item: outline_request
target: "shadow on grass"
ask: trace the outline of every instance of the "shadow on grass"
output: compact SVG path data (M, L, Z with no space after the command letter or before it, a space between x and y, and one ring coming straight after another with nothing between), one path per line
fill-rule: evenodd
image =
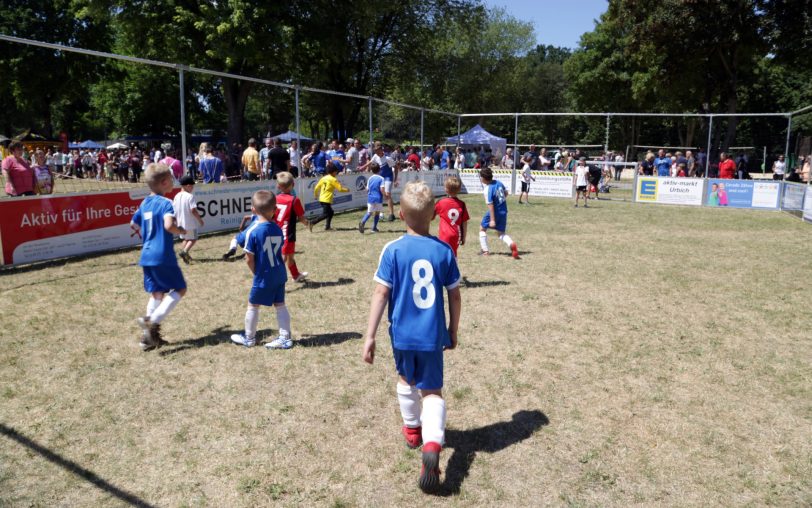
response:
M493 256L502 256L511 257L513 253L509 252L498 252L490 251L490 255ZM523 251L519 250L518 253L520 256L524 256L530 254L532 254L532 251Z
M101 268L95 267L90 271L75 274L67 275L60 277L49 278L39 281L31 282L8 288L4 288L0 289L0 292L6 292L37 285L51 283L78 278L86 276L95 276L101 273L109 272L136 267L138 266L137 263L126 263L124 264L110 264L108 268ZM32 269L27 269L17 272L5 272L8 273L22 273L32 271ZM59 263L52 266L59 266L66 265L69 263ZM43 268L43 265L37 265L37 268Z
M298 285L300 286L291 290L286 290L286 293L289 293L303 289L316 289L326 287L332 287L353 284L356 280L349 278L340 278L335 281L320 281L306 280Z
M237 255L224 259L221 255L213 258L192 258L192 264L199 263L231 263L245 259L245 253Z
M39 444L16 431L15 429L0 423L0 433L10 439L25 447L29 450L38 454L50 462L78 476L130 506L145 507L151 507L153 506L135 495L120 488L112 484L100 477L95 473L60 455Z
M166 356L190 349L199 348L209 346L216 346L223 343L231 343L230 335L243 332L240 330L227 330L225 326L221 326L211 331L208 335L195 339L190 339L178 342L171 342L158 351L159 356Z
M462 277L462 286L468 288L476 288L485 287L500 286L509 285L510 283L506 281L497 280L491 281L481 281L477 282L475 281L471 281L466 277Z
M307 335L300 339L294 342L297 347L316 347L336 345L348 341L362 338L362 334L357 332L337 332L332 333L313 335Z
M444 481L437 494L441 496L449 496L459 494L464 480L469 475L470 469L478 452L494 453L529 438L540 428L549 424L549 420L545 414L537 410L524 410L514 413L511 420L496 423L480 428L461 431L450 429L446 430L445 436L446 442L445 447L454 449L448 463Z

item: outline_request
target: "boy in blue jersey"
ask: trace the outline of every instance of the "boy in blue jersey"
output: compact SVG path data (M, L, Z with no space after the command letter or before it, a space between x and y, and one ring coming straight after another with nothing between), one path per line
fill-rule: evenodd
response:
M222 256L222 260L227 260L236 254L237 247L245 247L245 233L250 226L254 224L258 217L255 213L249 215L245 215L242 219L238 229L238 234L231 239L228 251Z
M143 331L140 345L143 351L149 351L167 344L161 336L160 327L161 323L186 293L186 285L173 248L173 234L185 235L187 230L177 226L173 202L163 195L172 191L174 180L170 168L164 164L151 163L147 166L145 174L146 182L152 192L143 201L131 220L131 227L142 236L143 242L139 264L143 270L144 289L150 294L145 316L138 318L137 322Z
M493 179L493 174L491 168L484 168L479 171L481 181L484 187L484 194L488 210L483 217L481 224L481 229L479 235L481 250L480 255L489 256L489 250L487 242L487 228L495 229L499 237L511 250L513 259L520 259L517 246L510 236L505 233L507 220L507 202L506 198L508 194L507 190L501 182Z
M373 162L369 164L369 169L373 174L367 181L368 203L367 201L368 210L359 223L358 229L362 235L365 229L365 225L371 216L373 216L373 226L371 230L374 233L379 233L378 226L379 218L383 208L383 197L385 186L385 182L383 177L379 175L380 168L377 163Z
M267 190L259 190L252 195L252 210L258 219L246 230L244 248L247 264L254 276L245 317L245 330L243 334L235 334L230 337L233 342L248 347L255 346L260 305L275 307L279 326L279 337L265 345L267 349L288 349L293 346L290 336L290 315L285 304L285 284L287 280L287 271L282 255L282 248L284 241L283 232L274 220L276 209L276 199L274 194Z
M403 421L402 432L409 448L418 448L423 442L422 467L419 478L419 487L426 492L439 488L439 455L444 443L446 415L446 405L442 397L443 377L443 350L456 348L461 306L459 286L460 275L454 254L449 246L437 238L429 235L429 227L434 214L434 202L431 190L424 181L414 181L406 184L401 197L401 218L407 224L407 234L387 244L383 249L374 279L378 283L373 293L363 357L366 362L372 364L374 359L377 329L385 308L388 304L389 329L398 377L397 395ZM449 324L446 328L443 293L444 288L448 291L449 305Z

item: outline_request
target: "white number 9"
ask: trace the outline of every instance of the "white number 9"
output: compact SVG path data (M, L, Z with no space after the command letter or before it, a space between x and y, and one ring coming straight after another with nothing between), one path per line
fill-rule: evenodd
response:
M449 210L447 215L452 225L456 225L456 222L460 215L459 210L453 208Z
M432 283L433 279L433 268L427 259L419 259L412 264L411 274L415 284L412 291L413 299L416 306L421 309L428 309L433 306L436 298L436 292ZM427 290L425 298L423 296L423 289Z

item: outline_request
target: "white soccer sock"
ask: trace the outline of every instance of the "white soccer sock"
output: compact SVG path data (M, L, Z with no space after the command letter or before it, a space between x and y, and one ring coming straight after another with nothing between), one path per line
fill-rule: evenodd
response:
M446 407L445 400L438 396L429 396L423 398L422 418L422 438L424 443L434 442L444 446L444 439L446 419Z
M146 316L151 316L152 314L158 306L160 302L160 300L156 300L154 297L150 296L147 306L146 311Z
M157 307L150 316L150 321L155 324L160 324L165 317L170 313L181 299L181 295L175 291L171 291L170 293L166 294Z
M277 317L279 328L279 336L288 338L290 337L291 321L290 315L286 305L281 306L276 306Z
M479 235L479 239L482 251L487 252L489 251L487 241L487 236L486 232L480 230Z
M505 234L504 234L499 237L508 247L512 247L513 241L509 235Z
M245 320L245 335L247 339L254 339L255 337L258 324L259 312L259 307L249 306L246 311Z
M229 246L229 250L234 249L236 250L238 246L237 240L235 236L234 238L232 238L230 243Z
M398 381L397 388L398 400L403 421L405 426L413 428L420 427L421 423L421 408L419 391L416 387L402 384Z

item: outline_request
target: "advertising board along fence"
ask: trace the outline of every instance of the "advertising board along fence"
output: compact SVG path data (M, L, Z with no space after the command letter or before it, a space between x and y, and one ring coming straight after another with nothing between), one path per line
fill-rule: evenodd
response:
M141 237L130 228L130 220L149 190L145 187L137 189L19 198L0 200L0 240L3 265L17 265L136 246L141 243ZM197 185L194 192L198 209L206 224L198 231L205 233L235 229L244 216L251 213L251 196L256 190L265 189L277 192L276 182L272 180L229 184ZM350 193L336 193L335 211L365 208L367 199L366 183L369 173L357 173L338 176L343 186L350 188ZM393 199L397 202L403 187L407 182L419 179L426 181L436 196L444 195L444 179L456 171L433 171L429 172L403 172L398 177L398 185L393 188ZM303 178L297 180L295 189L310 217L317 215L321 208L313 194L317 178ZM179 189L175 189L166 197L172 199Z
M531 181L529 196L564 198L571 199L574 195L574 177L572 173L566 172L542 171L532 171L535 181ZM462 182L462 193L474 194L483 192L484 188L479 177L479 169L464 169L459 171L459 175ZM520 189L518 182L516 186L512 186L514 170L510 169L493 169L494 180L500 181L513 194L517 194Z

